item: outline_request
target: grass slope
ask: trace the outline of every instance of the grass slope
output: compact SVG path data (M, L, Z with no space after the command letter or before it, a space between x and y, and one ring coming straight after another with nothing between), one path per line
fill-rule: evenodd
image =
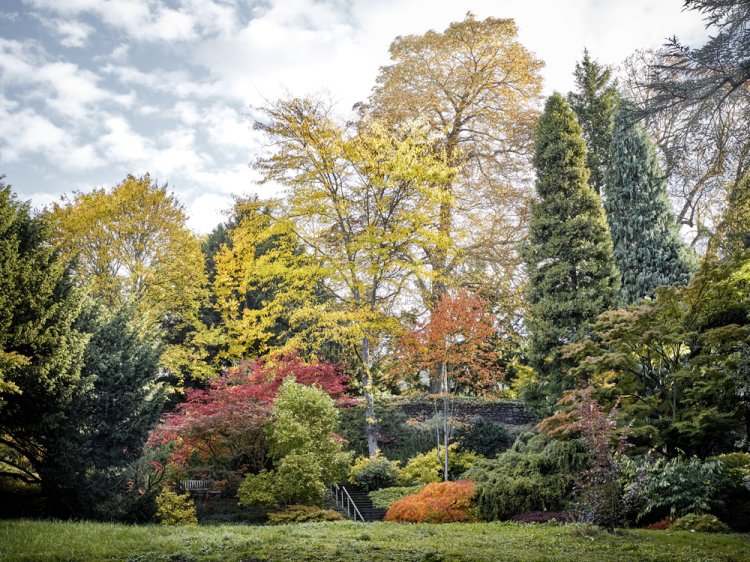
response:
M700 533L634 530L611 534L591 528L571 526L527 525L504 523L417 525L379 523L365 524L349 522L317 523L275 527L227 526L182 527L136 526L94 523L38 522L22 521L0 521L0 561L91 561L168 562L229 561L244 562L305 560L324 561L372 560L377 561L525 561L546 560L610 561L637 560L680 561L691 560L714 561L750 561L750 535L709 535Z

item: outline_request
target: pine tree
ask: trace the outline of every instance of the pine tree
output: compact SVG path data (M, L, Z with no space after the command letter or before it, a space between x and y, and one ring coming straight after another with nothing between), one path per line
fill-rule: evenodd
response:
M601 194L606 178L606 173L609 163L609 151L612 134L613 122L618 96L617 90L611 76L611 68L601 65L590 57L588 50L584 50L583 60L577 64L574 73L577 91L568 94L568 100L577 117L583 131L583 136L588 148L586 163L591 173L590 184L597 193Z
M560 351L562 345L575 341L586 335L590 326L600 313L616 305L619 286L619 276L615 266L609 232L599 197L588 184L589 172L585 165L586 149L580 126L568 104L560 94L555 94L548 99L536 132L534 163L537 171L536 189L539 199L533 208L528 241L523 250L529 277L527 326L529 333L529 357L539 376L539 389L551 404L560 396L562 389L573 387L573 381L564 379L565 364Z
M621 274L621 299L628 304L647 296L653 296L656 288L668 285L682 285L688 282L694 269L694 259L691 252L681 240L679 229L666 192L666 180L660 169L654 147L640 124L634 124L630 115L633 107L624 101L616 116L611 148L611 162L607 172L604 204L611 232L617 266Z

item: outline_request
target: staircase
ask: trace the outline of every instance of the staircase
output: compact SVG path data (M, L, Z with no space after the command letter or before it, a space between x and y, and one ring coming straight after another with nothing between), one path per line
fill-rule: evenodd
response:
M371 522L374 521L382 521L387 510L374 507L366 491L356 486L350 485L333 485L331 488L331 499L337 510L355 521Z

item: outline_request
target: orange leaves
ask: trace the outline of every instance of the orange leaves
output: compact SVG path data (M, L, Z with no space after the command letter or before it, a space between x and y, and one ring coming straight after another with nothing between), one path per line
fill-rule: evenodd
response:
M418 493L404 498L394 503L386 514L385 520L396 522L425 522L432 523L469 522L477 520L474 511L474 500L476 493L474 482L470 480L462 480L454 482L431 483Z
M492 347L496 333L493 316L489 310L489 304L482 298L466 291L459 291L454 295L444 294L436 306L428 323L414 330L408 332L401 338L399 347L400 355L396 370L404 374L432 368L436 365L444 365L447 377L455 383L477 390L485 389L503 376L497 365L497 354Z

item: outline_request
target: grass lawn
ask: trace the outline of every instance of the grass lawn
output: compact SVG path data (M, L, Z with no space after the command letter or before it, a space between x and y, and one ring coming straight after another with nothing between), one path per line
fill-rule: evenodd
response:
M611 534L591 528L574 526L527 525L504 523L417 525L380 523L365 524L349 522L313 523L277 527L247 526L161 527L90 523L16 521L0 521L0 561L97 561L112 560L138 562L242 561L246 562L303 560L326 561L374 560L383 561L447 561L556 560L571 562L639 560L678 561L750 561L750 535L716 535L682 532L632 530Z

